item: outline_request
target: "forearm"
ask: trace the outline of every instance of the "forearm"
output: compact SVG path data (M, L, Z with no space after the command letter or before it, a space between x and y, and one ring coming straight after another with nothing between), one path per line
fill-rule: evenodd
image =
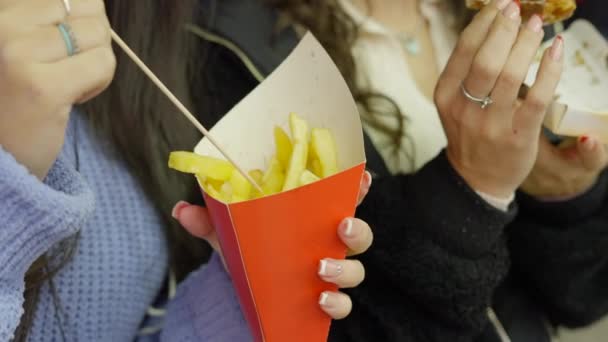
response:
M60 158L55 163L44 183L31 174L8 153L0 148L0 307L0 337L4 340L9 338L19 323L22 309L25 273L32 263L58 242L77 232L93 209L93 195L78 174Z

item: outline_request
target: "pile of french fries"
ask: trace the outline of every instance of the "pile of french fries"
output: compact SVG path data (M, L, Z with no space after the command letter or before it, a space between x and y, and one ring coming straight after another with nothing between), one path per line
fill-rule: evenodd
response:
M330 130L325 128L313 128L309 131L309 124L297 115L292 113L289 118L291 137L279 126L274 128L275 153L270 160L266 172L258 169L249 171L251 178L256 181L262 191L257 190L232 164L224 160L183 151L171 152L169 159L169 167L182 172L196 175L199 183L207 194L224 203L234 203L258 198L275 194L309 184L334 174L338 173L337 151L334 137Z

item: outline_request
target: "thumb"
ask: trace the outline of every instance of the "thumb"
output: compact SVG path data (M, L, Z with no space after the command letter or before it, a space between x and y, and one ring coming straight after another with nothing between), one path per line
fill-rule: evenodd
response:
M212 247L215 251L220 252L219 244L215 230L211 223L207 209L203 207L195 205L192 205L184 201L179 201L174 207L172 211L172 216L191 234L196 237L206 240Z
M577 150L579 154L582 165L589 171L599 171L606 166L606 154L604 146L600 144L598 140L593 137L589 136L581 136L577 141Z

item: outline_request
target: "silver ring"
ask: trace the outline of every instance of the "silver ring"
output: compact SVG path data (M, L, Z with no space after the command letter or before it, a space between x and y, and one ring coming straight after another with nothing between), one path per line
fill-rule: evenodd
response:
M71 13L71 5L70 0L62 0L67 16L69 16Z
M72 56L80 52L80 48L77 41L74 33L70 25L66 23L61 23L57 25L57 27L61 34L66 46L67 51L67 55L71 57Z
M467 91L463 83L462 82L460 87L463 94L466 98L480 105L482 109L486 109L485 108L493 103L493 101L490 96L486 96L485 98L479 98L472 95Z

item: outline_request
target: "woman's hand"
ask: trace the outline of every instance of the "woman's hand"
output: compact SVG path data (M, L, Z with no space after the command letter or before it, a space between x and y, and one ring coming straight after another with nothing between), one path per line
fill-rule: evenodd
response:
M553 199L568 199L581 194L592 188L601 173L608 164L608 149L595 138L588 136L567 140L558 146L552 145L545 136L541 134L538 157L532 171L522 185L521 190L530 195L538 198Z
M435 99L448 140L447 156L453 166L473 189L496 197L507 198L520 186L531 170L537 157L539 134L543 117L554 96L554 92L561 75L562 66L563 42L559 37L544 55L536 81L521 104L517 103L518 93L543 37L542 22L538 16L533 17L520 29L521 19L519 9L515 2L508 0L496 0L478 13L472 22L464 31L456 48L439 80L435 93ZM465 91L475 98L490 96L493 102L485 108L465 96Z
M115 60L111 46L110 27L106 15L103 0L72 0L69 16L62 0L0 0L0 145L39 178L44 178L61 149L71 106L85 98L95 96L108 86L114 76ZM66 43L58 27L61 22L65 24L80 52L69 57Z
M192 235L204 239L221 255L219 244L216 233L210 222L208 213L206 208L189 204L185 202L180 202L173 208L173 215ZM319 277L325 281L336 284L341 288L350 288L358 286L364 280L365 272L363 265L358 260L346 260L324 259L319 262ZM349 249L349 255L356 255L364 252L372 245L373 235L371 229L365 222L354 218L346 218L337 228L337 232L340 238ZM352 308L351 299L345 294L338 292L325 292L320 295L319 304L328 315L335 319L342 319L349 314ZM366 171L362 180L359 195L359 204L365 198L371 186L371 175Z

